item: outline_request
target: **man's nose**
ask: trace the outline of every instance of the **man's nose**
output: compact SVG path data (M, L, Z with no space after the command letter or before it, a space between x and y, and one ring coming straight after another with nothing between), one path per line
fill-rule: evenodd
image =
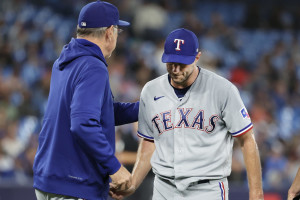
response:
M172 69L173 74L174 73L178 73L180 70L180 65L176 64L173 64Z

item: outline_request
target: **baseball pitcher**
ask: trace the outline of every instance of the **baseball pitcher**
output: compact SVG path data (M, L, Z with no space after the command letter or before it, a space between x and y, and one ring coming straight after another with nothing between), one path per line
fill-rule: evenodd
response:
M169 34L166 40L162 60L166 65L168 73L149 82L145 85L141 94L139 114L139 122L138 135L143 138L139 147L138 156L133 173L133 187L125 193L119 193L115 191L111 191L116 199L134 192L151 168L155 174L153 198L155 200L228 200L228 186L227 177L231 174L232 151L234 136L240 142L247 170L249 187L249 200L263 199L261 175L261 166L257 146L252 132L253 125L236 87L229 81L205 69L198 67L196 64L200 57L198 39L194 33L185 29L177 29Z

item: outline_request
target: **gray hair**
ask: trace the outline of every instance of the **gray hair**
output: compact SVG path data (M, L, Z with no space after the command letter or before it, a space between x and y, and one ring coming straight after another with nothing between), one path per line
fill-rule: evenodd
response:
M102 37L104 34L107 28L108 27L92 28L80 28L77 24L77 31L76 29L77 37L91 36L94 37Z

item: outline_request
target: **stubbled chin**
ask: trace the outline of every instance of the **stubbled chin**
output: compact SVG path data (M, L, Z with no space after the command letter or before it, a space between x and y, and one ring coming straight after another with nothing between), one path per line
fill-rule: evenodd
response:
M173 80L181 81L182 80L182 76L173 76L173 78L172 76Z
M181 84L183 82L182 79L173 79L174 82L178 84Z

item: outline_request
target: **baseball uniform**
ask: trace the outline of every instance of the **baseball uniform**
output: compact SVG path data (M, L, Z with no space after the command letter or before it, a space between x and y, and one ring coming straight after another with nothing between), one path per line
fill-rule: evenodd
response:
M186 93L182 99L178 98L168 80L168 74L163 75L147 83L142 90L140 102L138 135L143 138L150 140L154 140L156 148L151 159L152 169L156 176L155 183L159 184L166 180L179 191L178 197L186 195L188 197L196 191L199 195L202 190L198 189L187 193L192 187L211 187L209 185L215 182L214 187L218 187L216 192L219 196L210 199L227 199L228 195L228 185L226 177L230 175L231 170L233 137L237 137L247 132L253 127L249 116L236 87L229 81L205 69L201 68L197 78ZM172 195L164 199L175 199L176 193L165 188L166 192ZM196 185L199 180L210 180L202 184ZM159 186L154 188L159 190L163 188ZM201 199L196 197L188 199Z

